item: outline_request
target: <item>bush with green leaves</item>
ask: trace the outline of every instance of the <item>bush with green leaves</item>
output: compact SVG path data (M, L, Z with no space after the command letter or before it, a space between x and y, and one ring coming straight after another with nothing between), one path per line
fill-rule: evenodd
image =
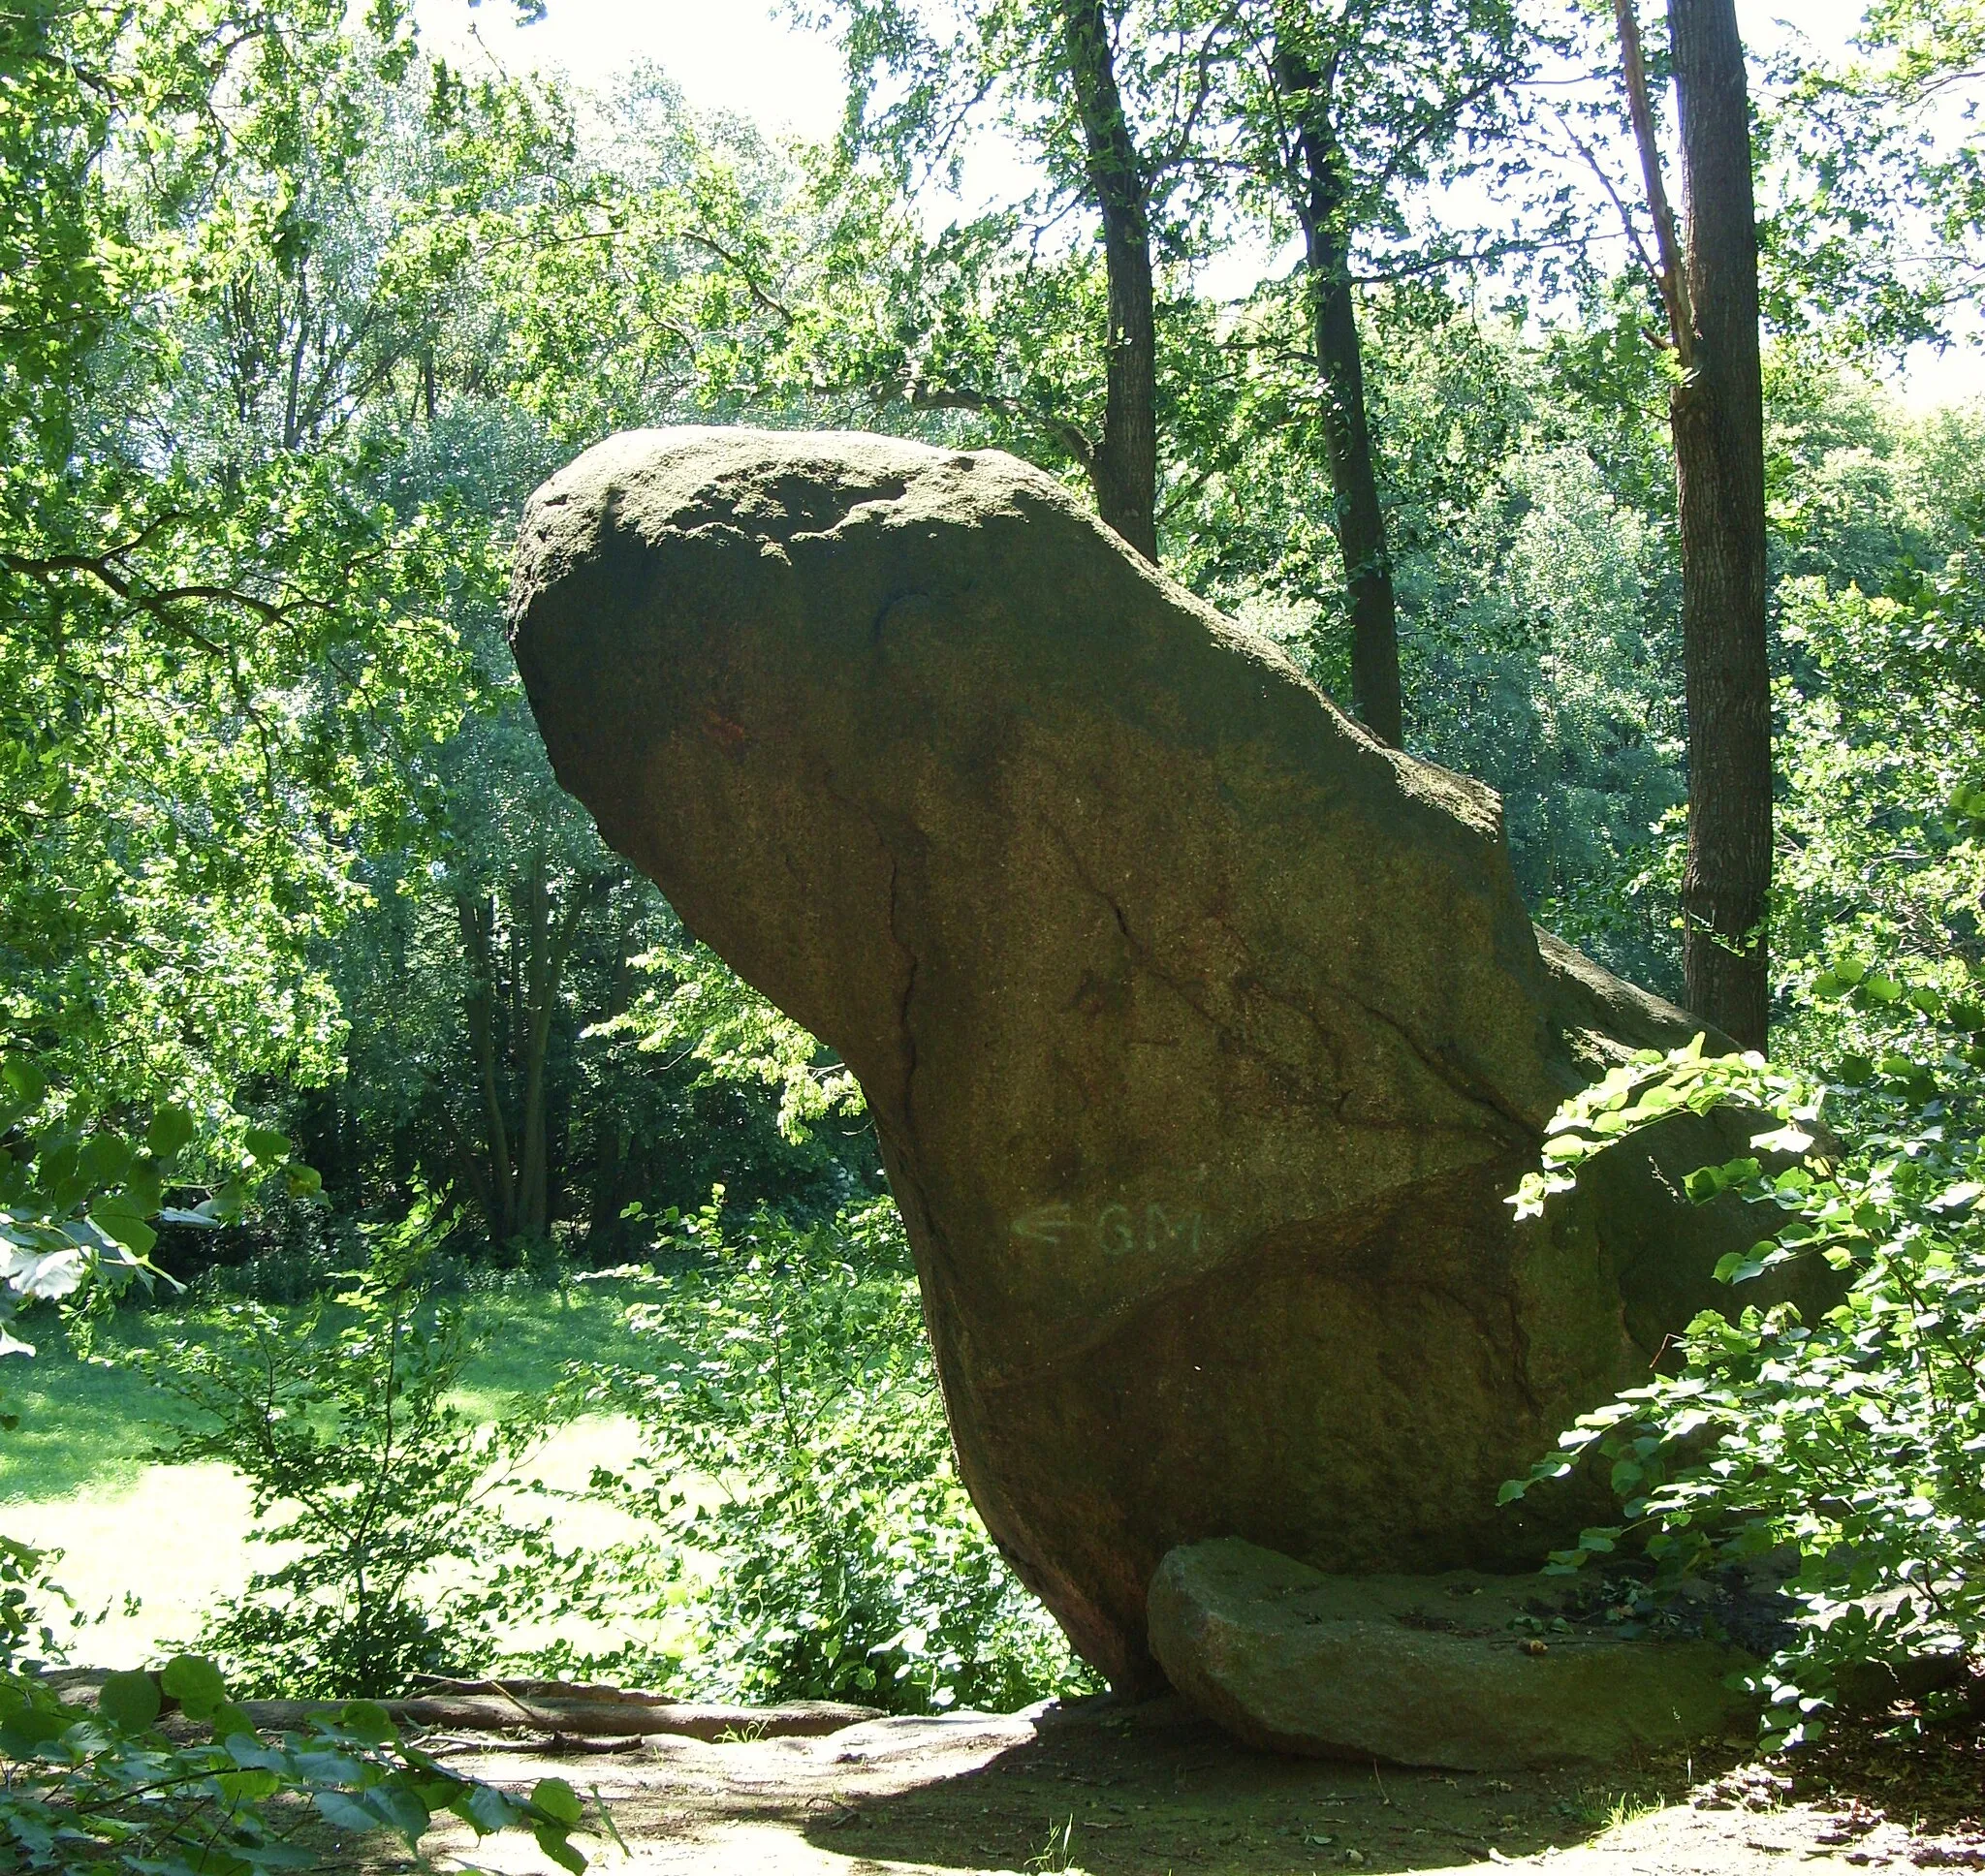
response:
M570 1837L583 1821L582 1803L566 1780L544 1779L523 1798L458 1774L400 1736L382 1707L356 1702L270 1743L233 1699L219 1671L205 1657L179 1656L157 1673L134 1672L109 1675L94 1708L67 1703L43 1680L16 1671L0 1672L0 1855L13 1869L63 1872L125 1871L132 1876L249 1876L316 1866L323 1859L326 1832L396 1833L416 1856L438 1816L451 1815L483 1836L511 1826L530 1829L547 1856L577 1876L586 1861ZM159 1723L169 1700L179 1721L169 1734Z
M0 1862L13 1869L58 1872L126 1871L132 1876L252 1876L317 1865L319 1847L301 1839L313 1819L340 1831L396 1831L416 1855L437 1813L452 1813L480 1835L514 1825L531 1828L543 1852L575 1876L586 1866L570 1834L583 1823L582 1804L565 1780L544 1779L524 1800L457 1774L400 1737L381 1707L357 1702L269 1744L229 1692L220 1671L206 1657L177 1656L160 1672L109 1674L94 1708L68 1702L26 1656L38 1642L45 1657L60 1653L43 1610L60 1592L49 1579L47 1554L0 1538ZM14 1107L0 1115L0 1232L8 1248L0 1278L6 1324L21 1309L59 1305L72 1316L155 1275L146 1259L173 1166L196 1131L182 1110L160 1109L136 1148L101 1127L79 1132L22 1127L46 1090L37 1072L10 1065L3 1081ZM289 1145L278 1134L249 1130L246 1156L263 1170L287 1166ZM216 1192L186 1216L206 1222L236 1202ZM9 1333L4 1351L18 1360L32 1355L32 1346ZM170 1700L178 1722L170 1734L160 1723ZM188 1725L207 1728L205 1740L187 1739Z
M1589 1462L1609 1467L1622 1522L1587 1530L1550 1564L1558 1572L1644 1551L1656 1598L1690 1576L1781 1552L1795 1561L1784 1590L1791 1635L1757 1675L1768 1743L1787 1747L1814 1735L1860 1670L1932 1655L1985 1661L1985 1163L1979 1096L1985 1082L1985 1008L1854 962L1830 971L1815 987L1868 1016L1887 1010L1891 1041L1857 1087L1840 1091L1749 1055L1706 1057L1700 1037L1688 1049L1637 1057L1566 1105L1551 1124L1543 1171L1528 1175L1514 1201L1520 1215L1538 1211L1591 1158L1679 1109L1731 1107L1765 1117L1748 1156L1692 1173L1686 1189L1698 1204L1734 1192L1757 1208L1759 1237L1749 1252L1725 1255L1716 1274L1734 1288L1730 1312L1699 1314L1680 1341L1679 1365L1582 1418L1528 1477L1503 1486L1505 1502ZM1845 1284L1841 1303L1810 1324L1789 1304L1743 1307L1743 1285L1793 1258L1824 1258Z
M375 1233L370 1265L342 1293L294 1313L243 1301L213 1312L219 1332L180 1337L126 1357L194 1414L161 1456L231 1464L247 1478L258 1520L254 1540L288 1552L209 1621L201 1640L252 1690L339 1698L398 1694L417 1674L477 1670L495 1652L494 1628L510 1613L474 1587L449 1594L436 1574L456 1565L485 1570L500 1557L544 1545L544 1533L507 1520L498 1500L518 1464L544 1436L546 1420L527 1411L482 1427L450 1402L473 1350L457 1311L434 1300L424 1278L434 1242L446 1223L419 1209L400 1226ZM528 1574L512 1571L505 1583L512 1595Z
M654 1372L596 1371L585 1386L588 1400L635 1414L647 1442L641 1465L596 1482L617 1501L668 1532L661 1594L688 1598L693 1647L677 1669L683 1686L746 1700L848 1699L913 1713L961 1706L1007 1711L1046 1695L1094 1687L1049 1616L1010 1573L959 1481L899 1218L884 1200L844 1210L832 1225L796 1226L762 1210L733 1235L715 1202L688 1220L670 1220L669 1263L632 1313L663 1356ZM643 1563L632 1555L622 1561L636 1582Z

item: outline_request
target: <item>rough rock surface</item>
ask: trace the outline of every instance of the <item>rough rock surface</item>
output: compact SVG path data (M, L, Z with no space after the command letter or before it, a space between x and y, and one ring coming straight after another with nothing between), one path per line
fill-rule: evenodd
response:
M1752 1661L1709 1641L1630 1641L1586 1630L1557 1633L1548 1579L1478 1575L1330 1577L1245 1541L1230 1539L1179 1548L1164 1558L1150 1588L1150 1647L1177 1688L1245 1741L1270 1750L1473 1771L1505 1771L1579 1760L1609 1762L1626 1753L1750 1730L1755 1705L1722 1683Z
M1752 1237L1741 1217L1678 1202L1679 1175L1729 1146L1691 1117L1605 1157L1545 1220L1518 1226L1506 1203L1558 1103L1626 1048L1686 1041L1689 1020L1533 929L1516 892L1492 792L1377 745L1268 647L1150 571L1049 478L1014 459L859 435L685 429L623 434L586 453L535 494L522 525L513 591L513 647L558 776L711 949L843 1056L864 1085L916 1260L962 1476L993 1534L1085 1655L1125 1691L1160 1684L1146 1648L1145 1593L1160 1558L1178 1544L1236 1533L1333 1572L1524 1568L1558 1535L1549 1506L1499 1513L1494 1496L1580 1411L1646 1371L1667 1333L1717 1298L1715 1256Z

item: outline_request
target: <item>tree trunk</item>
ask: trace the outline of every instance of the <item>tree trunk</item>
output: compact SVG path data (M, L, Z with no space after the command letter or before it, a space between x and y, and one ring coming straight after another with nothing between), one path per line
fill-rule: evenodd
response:
M607 1247L618 1234L621 1209L625 1202L626 1172L630 1134L622 1116L610 1105L603 1105L596 1121L592 1187L587 1215L587 1250L596 1253ZM617 931L614 966L600 1021L610 1022L624 1015L632 1003L635 980L633 964L635 915L631 908Z
M517 1230L529 1237L544 1238L550 1220L549 1185L548 1064L551 1029L561 994L563 969L599 882L574 881L561 913L553 920L545 854L535 853L526 880L522 967L524 989L520 1037L524 1092Z
M519 1232L536 1239L544 1236L548 1220L548 1147L546 1118L546 1071L552 1010L555 994L550 896L544 854L535 854L525 884L524 1002L521 1044L524 1093L521 1141L519 1213Z
M1103 228L1108 286L1105 421L1103 434L1086 463L1102 520L1149 560L1156 562L1155 500L1156 496L1155 332L1147 182L1122 107L1103 0L1062 0L1063 45L1085 137L1087 175Z
M1768 916L1773 827L1766 535L1757 252L1747 77L1733 0L1669 0L1670 38L1679 109L1685 194L1686 254L1678 254L1661 186L1632 0L1615 0L1623 65L1662 255L1662 282L1682 375L1671 395L1683 570L1683 638L1689 755L1688 846L1683 890L1686 997L1689 1010L1750 1049L1765 1047L1769 1021Z
M1767 923L1773 838L1770 673L1767 632L1767 561L1756 232L1746 69L1733 0L1669 0L1683 149L1689 298L1694 320L1694 360L1672 400L1684 570L1683 615L1689 760L1689 839L1683 895L1686 993L1690 1009L1748 1047L1766 1047L1769 1014Z
M486 1222L492 1244L502 1245L517 1234L516 1182L513 1173L508 1123L504 1109L497 1059L493 939L494 908L488 899L463 891L457 893L457 908L468 975L464 997L464 1012L483 1102L487 1175L480 1188L487 1192Z
M1380 739L1397 748L1403 738L1394 584L1384 516L1377 492L1350 269L1350 241L1342 159L1332 119L1331 83L1302 56L1280 55L1276 62L1276 81L1294 109L1307 186L1298 208L1305 235L1316 356L1325 392L1324 431L1333 487L1335 524L1344 567L1352 639L1352 704L1356 716Z

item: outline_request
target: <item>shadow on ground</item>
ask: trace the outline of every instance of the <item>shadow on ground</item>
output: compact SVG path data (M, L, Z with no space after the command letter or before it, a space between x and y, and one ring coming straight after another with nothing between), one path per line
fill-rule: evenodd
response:
M1179 1703L1168 1701L1113 1714L1107 1707L1043 1725L1034 1737L960 1775L860 1803L807 1825L804 1835L818 1849L891 1864L963 1870L1080 1867L1103 1875L1172 1870L1240 1875L1326 1867L1400 1871L1465 1866L1571 1847L1657 1798L1657 1780L1684 1790L1689 1766L1628 1767L1607 1776L1574 1770L1517 1779L1275 1758L1248 1751Z
M1500 1778L1276 1759L1246 1751L1175 1700L1123 1709L1104 1701L1029 1715L872 1721L825 1737L580 1743L435 1742L459 1768L514 1789L553 1772L594 1797L613 1816L590 1844L598 1876L631 1869L651 1876L986 1876L986 1872L1087 1872L1089 1876L1318 1876L1349 1869L1397 1873L1528 1867L1562 1876L1765 1876L1765 1872L1985 1867L1979 1775L1985 1755L1976 1736L1934 1735L1901 1748L1865 1732L1785 1768L1749 1764L1743 1749ZM543 1869L528 1839L508 1834L472 1845L463 1831L435 1850L488 1872Z

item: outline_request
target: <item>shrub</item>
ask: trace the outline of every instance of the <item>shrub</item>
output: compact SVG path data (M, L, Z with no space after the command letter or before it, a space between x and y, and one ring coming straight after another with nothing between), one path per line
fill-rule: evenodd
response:
M493 1622L503 1613L483 1595L445 1596L436 1573L452 1564L487 1568L520 1546L542 1545L543 1531L523 1531L504 1518L495 1500L517 1466L547 1429L543 1418L526 1414L480 1428L449 1402L473 1350L457 1313L430 1298L424 1278L437 1221L419 1211L401 1227L376 1235L371 1263L347 1291L288 1316L248 1301L215 1311L219 1333L175 1339L125 1357L196 1413L161 1456L225 1461L247 1477L259 1521L255 1541L293 1552L209 1620L201 1641L252 1690L341 1698L396 1694L418 1674L475 1670L494 1653Z
M844 1211L832 1226L797 1227L762 1211L732 1240L715 1203L674 1231L675 1270L647 1278L651 1295L633 1313L664 1358L653 1374L609 1369L591 1377L589 1398L637 1415L649 1447L642 1466L624 1476L600 1475L601 1488L667 1530L678 1546L664 1562L663 1593L686 1598L693 1644L680 1672L688 1685L740 1699L839 1698L919 1712L960 1705L1007 1710L1051 1693L1094 1687L1045 1611L1012 1576L958 1481L913 1274L895 1207L884 1200Z
M0 1538L0 1866L89 1876L110 1868L138 1876L251 1876L316 1865L319 1856L298 1839L314 1817L339 1830L395 1830L417 1855L437 1812L452 1812L481 1835L515 1824L531 1828L543 1852L577 1876L586 1863L570 1837L583 1814L565 1780L544 1779L524 1800L460 1776L401 1740L382 1708L359 1702L270 1743L261 1737L209 1659L181 1655L158 1673L110 1674L93 1710L67 1703L22 1656L38 1641L46 1654L59 1651L41 1611L56 1590L45 1552ZM107 1131L27 1130L19 1124L46 1092L38 1073L16 1059L0 1067L0 1355L30 1356L33 1348L10 1332L19 1311L58 1300L75 1315L158 1274L148 1261L156 1218L206 1225L239 1211L239 1184L176 1212L162 1203L173 1163L195 1135L191 1117L175 1107L158 1110L138 1147ZM249 1128L244 1148L249 1166L284 1172L293 1192L312 1187L279 1134ZM183 1726L171 1737L157 1726L167 1698L176 1704ZM183 1723L206 1726L207 1739L187 1741Z
M1528 1479L1503 1487L1505 1501L1589 1458L1609 1464L1623 1523L1590 1530L1551 1567L1568 1571L1638 1544L1654 1566L1656 1593L1714 1567L1787 1549L1797 1562L1786 1587L1792 1635L1760 1674L1767 1740L1782 1747L1812 1736L1857 1668L1930 1654L1977 1658L1985 1639L1985 1163L1978 1136L1978 1069L1985 1064L1985 1011L1854 964L1822 978L1820 991L1909 1018L1907 1033L1863 1070L1838 1150L1819 1126L1826 1086L1749 1055L1707 1059L1700 1047L1638 1057L1567 1105L1551 1124L1544 1172L1528 1175L1515 1201L1521 1215L1570 1184L1580 1164L1675 1109L1733 1104L1775 1119L1751 1143L1759 1153L1798 1155L1798 1164L1772 1175L1755 1156L1698 1171L1687 1182L1696 1202L1736 1191L1759 1209L1760 1237L1749 1253L1725 1256L1716 1274L1736 1288L1790 1257L1822 1257L1846 1279L1843 1302L1811 1325L1788 1305L1698 1315L1682 1340L1680 1367L1583 1417Z

